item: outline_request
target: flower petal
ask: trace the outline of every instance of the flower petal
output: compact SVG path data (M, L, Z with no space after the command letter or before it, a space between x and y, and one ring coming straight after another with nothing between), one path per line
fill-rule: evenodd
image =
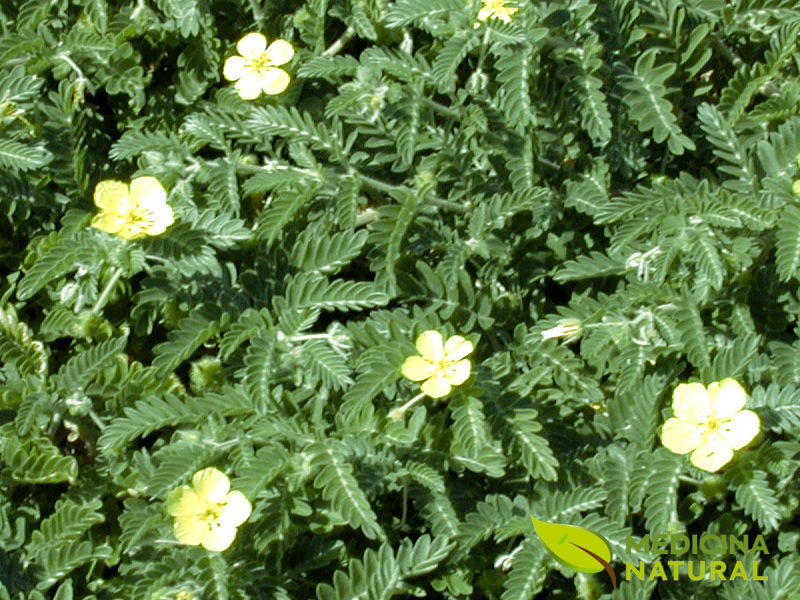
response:
M142 230L149 235L153 236L163 233L174 221L173 211L169 205L164 204L147 211L146 217L141 220L139 224Z
M450 384L455 386L460 385L469 377L471 369L471 364L469 360L465 359L449 365L442 371L442 375Z
M230 488L230 481L226 475L214 467L210 467L197 472L192 479L192 484L195 490L202 500L211 503L220 502L226 495Z
M168 513L173 516L192 515L199 513L202 509L202 503L199 497L194 490L189 487L184 485L171 491L166 499L165 506Z
M164 188L156 178L150 176L136 177L131 181L130 188L130 199L133 206L146 208L157 205L162 205L166 203L167 194Z
M235 527L245 522L252 512L252 506L245 496L240 491L232 491L227 494L223 500L224 504L218 522L223 527L231 526Z
M676 418L669 418L664 424L662 428L662 442L665 447L676 454L685 454L693 450L700 444L703 439L704 427L693 422L683 420Z
M715 433L710 433L706 437L697 447L691 455L691 461L693 465L705 471L714 472L718 470L728 463L733 458L733 451L730 445L719 435Z
M745 391L735 379L727 378L719 382L711 383L708 387L708 393L712 415L713 418L723 418L730 417L743 408L745 404L747 396Z
M445 396L451 392L451 385L446 378L442 371L437 371L434 375L422 384L421 389L422 391L433 398L439 398Z
M129 210L129 189L127 185L122 182L114 180L104 180L97 184L94 191L94 204L104 212L120 215L125 215Z
M148 183L141 183L141 192L138 196L133 197L136 202L136 211L141 217L137 223L141 229L150 235L157 235L164 232L174 221L174 215L172 209L166 202L166 192L157 180L153 179L157 187L147 188ZM135 180L132 184L132 191L134 184L140 180Z
M247 70L246 68L247 60L240 56L232 56L225 61L223 69L223 76L229 81L234 81L244 76Z
M699 383L691 383L687 384L681 384L676 387L673 394L673 401L672 405L675 416L680 419L697 423L702 423L708 421L710 414L710 404L707 391L703 385Z
M235 85L235 89L240 97L245 100L252 100L257 98L261 93L262 89L261 78L255 73L251 72L247 72L244 76L237 81Z
M720 427L717 431L734 450L738 450L749 444L758 433L760 429L760 421L758 415L752 411L748 410L743 410L738 412L729 419L721 423Z
M249 33L239 40L237 44L237 50L243 57L251 60L256 58L264 52L267 46L266 39L261 33Z
M270 44L266 51L267 57L269 58L273 65L281 65L290 61L294 54L294 50L290 43L284 40L280 39Z
M444 360L448 361L457 361L463 358L472 352L474 348L472 343L461 336L456 335L449 337L444 346Z
M207 530L205 535L201 542L203 547L211 551L223 551L229 547L235 538L236 532L236 527L230 526L214 526L211 530Z
M126 222L117 233L117 235L126 240L135 240L145 236L145 232L142 228L139 223Z
M189 545L199 545L208 533L208 524L196 516L176 518L173 527L174 535L179 542Z
M278 68L269 68L261 75L260 80L261 89L268 95L275 95L284 91L290 82L290 77L286 72Z
M406 359L402 367L402 375L412 381L421 381L427 379L433 375L438 366L419 356L411 356Z
M126 217L110 212L102 212L91 219L91 226L108 233L115 234L119 232L124 226L126 222Z
M441 334L435 330L426 330L416 339L416 348L422 357L433 363L438 363L444 358L443 341Z

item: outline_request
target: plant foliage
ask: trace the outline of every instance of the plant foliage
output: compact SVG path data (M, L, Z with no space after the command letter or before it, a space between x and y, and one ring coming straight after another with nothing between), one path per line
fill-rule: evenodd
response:
M800 587L800 338L800 7L787 0L610 0L509 1L510 19L477 20L482 0L7 0L0 7L0 600L234 599L371 600L418 597L507 600L796 599ZM718 473L706 473L662 446L660 433L678 383L739 380L762 424L759 436ZM765 580L626 580L625 561L654 563L659 557L628 547L628 536L706 533L763 536L769 552L734 550L725 563L758 561ZM209 466L224 472L254 507L230 548L220 553L178 543L164 505L169 493ZM94 228L93 187L103 179L128 180L155 176L167 191L175 222L161 235L128 241ZM243 34L255 31L293 44L289 87L282 93L243 101L221 72ZM471 376L443 398L417 397L421 385L402 376L402 365L427 329L471 341ZM581 574L553 561L533 532L531 518L586 527L608 540L619 587L614 591L606 574Z

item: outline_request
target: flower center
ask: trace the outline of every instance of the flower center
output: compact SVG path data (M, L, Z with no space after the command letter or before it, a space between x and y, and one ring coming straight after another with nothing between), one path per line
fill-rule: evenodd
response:
M209 530L220 525L219 521L225 504L221 502L219 503L207 504L204 511L201 514L201 520L208 526Z
M249 68L255 71L262 75L272 67L273 63L266 52L265 52L250 61Z
M436 371L441 372L445 371L450 367L451 367L454 361L445 359L447 358L442 358L436 365Z
M709 420L706 425L706 435L710 434L715 433L720 429L722 429L724 424L730 419L724 418L722 419Z
M143 223L152 223L152 213L149 209L137 206L128 213L127 219L126 223L135 225Z

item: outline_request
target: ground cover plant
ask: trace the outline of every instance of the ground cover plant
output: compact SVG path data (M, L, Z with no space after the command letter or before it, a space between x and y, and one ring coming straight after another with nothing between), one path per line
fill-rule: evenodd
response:
M800 8L789 0L114 0L8 0L0 9L0 600L473 598L480 599L796 599L800 593L798 482L800 463L800 163ZM568 539L610 564L607 572L565 543ZM667 541L715 539L682 552Z

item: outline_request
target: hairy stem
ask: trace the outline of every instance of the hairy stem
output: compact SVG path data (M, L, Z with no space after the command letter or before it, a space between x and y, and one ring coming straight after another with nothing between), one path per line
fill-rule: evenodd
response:
M119 279L122 273L122 268L117 267L113 273L111 278L99 297L91 310L91 313L98 313L107 299L112 289Z

